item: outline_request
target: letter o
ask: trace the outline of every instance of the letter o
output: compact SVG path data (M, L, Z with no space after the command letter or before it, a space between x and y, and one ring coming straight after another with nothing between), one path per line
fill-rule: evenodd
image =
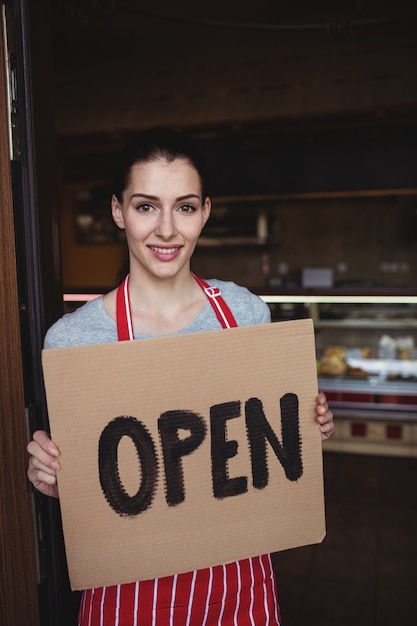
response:
M158 468L158 460L154 444L151 435L143 424L135 418L130 416L120 416L112 420L104 429L100 437L98 454L99 476L102 491L111 508L121 516L135 516L147 510L153 501L157 482ZM126 491L120 479L117 454L119 443L124 435L132 439L137 451L141 469L141 483L136 494L131 497Z

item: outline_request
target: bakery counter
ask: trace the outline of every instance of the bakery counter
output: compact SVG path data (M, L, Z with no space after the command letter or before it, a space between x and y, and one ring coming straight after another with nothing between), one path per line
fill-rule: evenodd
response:
M369 377L365 379L351 379L344 377L331 377L318 375L318 387L324 391L333 410L340 417L348 417L372 419L387 419L395 421L402 421L417 422L417 381L399 381L387 380L377 377Z
M391 456L417 457L417 380L385 379L379 376L370 376L366 378L333 377L318 375L318 387L325 392L330 407L333 412L336 426L335 434L325 445L327 451L345 452L357 454L365 454Z

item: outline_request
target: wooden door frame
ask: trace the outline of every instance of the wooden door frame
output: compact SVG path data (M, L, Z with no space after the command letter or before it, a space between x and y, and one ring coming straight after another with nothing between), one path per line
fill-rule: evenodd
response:
M1 266L0 289L0 437L0 546L1 550L0 569L0 624L24 624L28 626L39 626L39 615L35 551L31 497L28 488L26 476L27 458L26 445L27 439L21 342L16 257L11 166L9 147L6 89L7 82L3 34L1 29L0 36L0 184L2 204L0 214Z

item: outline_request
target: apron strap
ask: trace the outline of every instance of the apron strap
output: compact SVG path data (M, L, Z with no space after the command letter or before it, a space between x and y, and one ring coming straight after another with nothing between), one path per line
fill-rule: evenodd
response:
M129 276L128 274L117 290L116 303L116 318L118 337L118 341L134 340L134 333L131 315L130 301L128 285L129 283ZM207 282L197 277L194 273L190 273L205 293L222 327L225 328L237 327L237 323L230 309L222 297L219 288L210 286Z
M129 279L129 273L119 287L117 292L116 303L116 318L118 337L118 341L133 340L134 338L134 334L131 313L129 291L128 287Z
M230 309L222 297L221 292L219 288L210 286L207 282L197 277L195 274L191 273L196 281L203 290L208 298L219 321L222 327L225 328L237 327L237 323Z

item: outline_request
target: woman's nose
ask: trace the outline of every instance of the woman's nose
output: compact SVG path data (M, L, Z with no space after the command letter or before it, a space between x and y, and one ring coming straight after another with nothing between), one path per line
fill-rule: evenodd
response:
M175 217L171 211L161 211L158 218L156 230L156 233L164 239L168 239L172 237L176 232Z

